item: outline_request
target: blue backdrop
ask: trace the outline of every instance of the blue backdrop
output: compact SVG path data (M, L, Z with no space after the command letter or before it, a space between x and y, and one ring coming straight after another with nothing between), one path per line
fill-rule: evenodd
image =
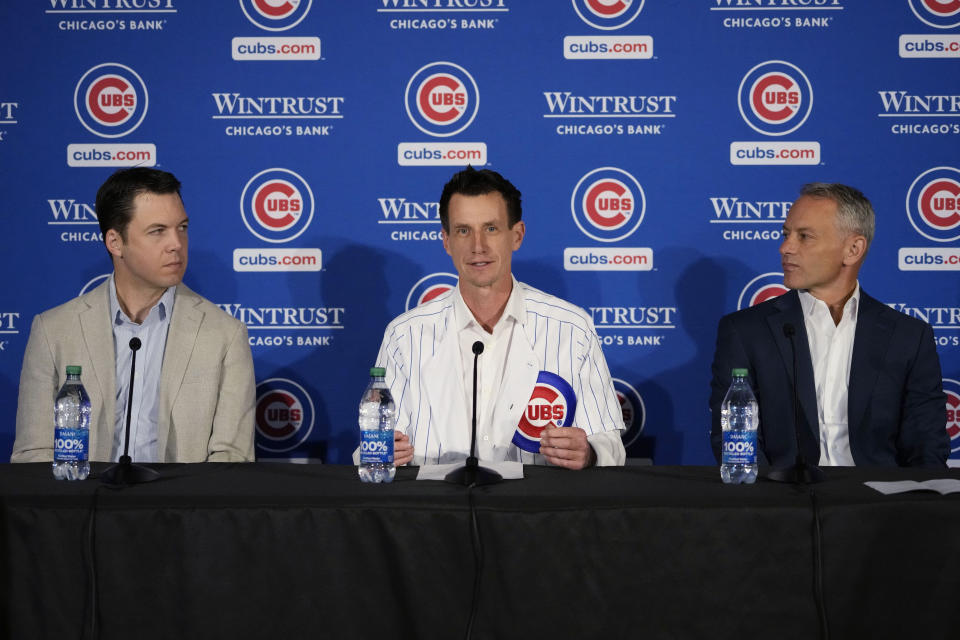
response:
M960 406L960 3L943 0L860 2L853 0L356 0L241 0L236 2L169 0L15 0L0 4L0 208L6 230L0 264L6 276L0 292L0 460L12 449L19 370L33 315L78 294L111 269L92 212L96 188L117 166L156 165L179 176L192 229L187 284L248 324L258 380L258 458L285 457L346 463L357 442L356 407L388 320L456 280L440 242L436 201L444 181L467 162L500 171L522 189L528 234L513 264L518 278L591 310L624 406L628 454L663 464L711 464L707 399L716 324L720 315L780 291L779 229L801 183L834 180L862 188L876 207L878 233L860 280L870 295L933 324L951 409ZM948 426L960 461L960 429L953 409Z

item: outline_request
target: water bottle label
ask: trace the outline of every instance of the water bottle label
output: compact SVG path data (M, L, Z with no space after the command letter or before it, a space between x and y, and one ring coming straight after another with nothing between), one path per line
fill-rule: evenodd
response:
M89 457L87 456L89 431L84 429L55 428L54 461L85 461Z
M362 438L360 448L360 464L375 463L393 463L394 459L394 434L392 430L378 431L380 430L361 430Z
M756 453L757 431L740 431L728 430L723 432L722 464L745 464L749 465L756 464Z

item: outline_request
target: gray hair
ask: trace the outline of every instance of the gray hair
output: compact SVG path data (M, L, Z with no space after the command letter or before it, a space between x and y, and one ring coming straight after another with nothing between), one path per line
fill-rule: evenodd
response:
M841 231L865 236L868 249L875 234L875 215L872 205L863 193L855 188L837 183L825 183L818 182L805 184L800 191L801 195L817 198L827 198L837 203L837 224Z

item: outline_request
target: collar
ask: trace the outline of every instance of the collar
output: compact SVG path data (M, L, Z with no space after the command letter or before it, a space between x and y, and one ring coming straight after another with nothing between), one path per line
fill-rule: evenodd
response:
M799 299L802 307L804 316L813 316L818 305L818 303L825 308L827 307L826 303L810 294L808 290L798 290ZM851 319L856 321L859 307L860 289L858 280L853 293L844 306L843 315L849 314Z
M113 325L117 326L127 323L133 324L120 306L113 275L108 279L109 287L110 316ZM159 321L163 322L172 311L175 297L176 286L172 286L167 288L164 293L148 314L147 319L151 316L154 310L157 310Z
M525 307L518 282L511 274L512 284L512 289L504 309L503 313L494 328L494 333L506 320L512 319L521 324L525 315ZM472 326L483 332L483 330L464 301L458 283L453 298L454 317L456 330L461 331Z

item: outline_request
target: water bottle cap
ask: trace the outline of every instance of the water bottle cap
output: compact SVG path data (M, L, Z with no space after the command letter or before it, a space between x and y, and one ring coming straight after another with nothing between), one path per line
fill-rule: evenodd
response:
M82 372L82 367L77 365L70 365L66 367L66 375L75 375L79 376Z
M745 368L734 368L731 375L734 377L747 377L749 369Z
M385 368L379 367L372 367L370 370L370 377L385 377Z

